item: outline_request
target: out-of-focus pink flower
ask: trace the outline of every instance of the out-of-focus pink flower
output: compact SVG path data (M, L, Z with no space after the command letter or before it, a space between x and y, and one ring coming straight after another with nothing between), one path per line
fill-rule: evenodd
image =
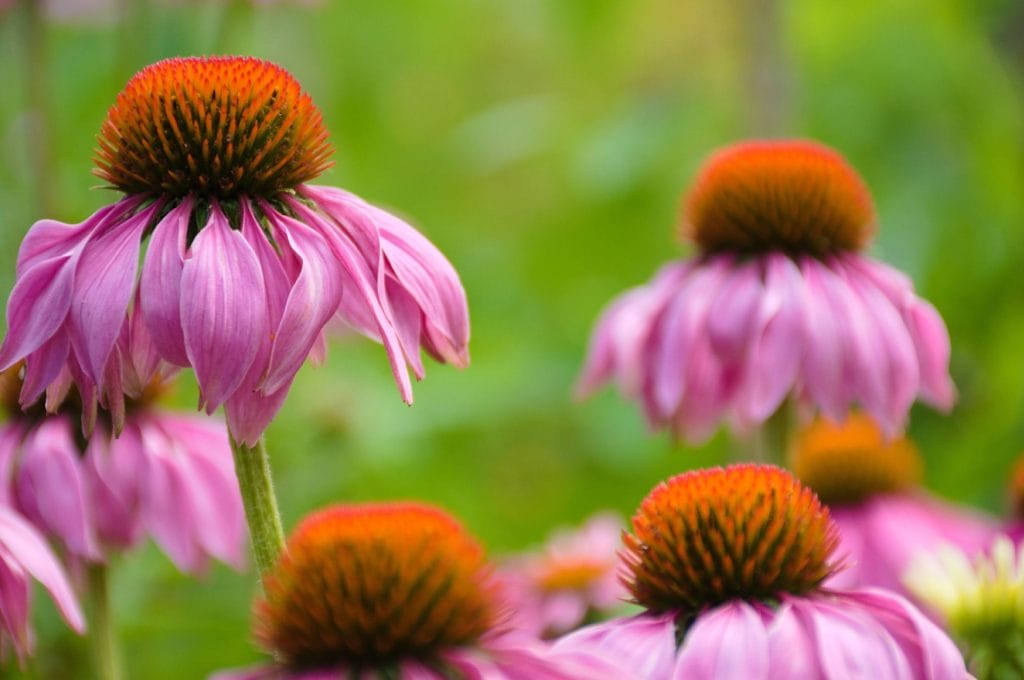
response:
M265 598L256 605L256 637L276 660L260 667L217 673L212 680L319 680L385 676L409 680L444 680L455 677L494 680L628 680L641 677L595 650L552 651L548 645L526 634L506 631L502 620L505 606L480 546L449 514L415 502L331 507L308 516L293 533L284 554L265 580Z
M796 475L816 492L829 507L841 538L839 552L847 566L832 578L828 585L841 588L877 586L908 595L902 577L914 556L920 552L932 552L944 544L951 544L971 555L985 551L1000 530L996 521L980 512L940 500L919 488L923 465L915 445L906 437L887 438L872 418L857 411L838 424L820 418L800 431L792 451L792 466Z
M34 640L30 624L31 579L37 580L50 594L64 619L75 631L82 633L85 629L85 623L71 587L56 557L36 530L16 512L4 504L0 504L0 654L5 655L11 646L21 660L32 652Z
M217 421L163 412L142 401L131 404L120 437L114 438L105 419L98 423L89 441L80 439L76 413L69 398L61 412L50 416L39 405L26 414L16 410L0 430L0 495L17 507L35 525L61 542L71 559L103 562L110 551L128 550L149 534L183 572L199 573L205 570L211 557L239 567L244 563L245 522L226 431Z
M944 410L952 406L955 392L947 370L950 351L947 329L935 308L917 296L907 276L860 253L873 232L875 217L867 187L838 153L810 141L747 142L721 150L707 162L687 200L683 226L700 251L696 257L667 265L648 283L626 292L612 302L599 319L577 389L584 395L613 379L625 395L640 402L652 427L668 427L687 440L702 441L724 420L740 433L764 422L789 396L838 420L858 402L890 432L899 431L916 396Z
M113 413L116 431L123 378L116 346L125 325L138 319L160 359L172 365L193 367L200 389L200 406L211 413L222 403L233 438L253 446L283 402L296 372L308 356L324 357L324 326L334 316L384 344L403 400L413 401L408 366L418 379L424 374L420 348L440 360L463 366L468 362L469 323L465 294L452 264L423 236L400 219L342 190L306 184L329 166L331 150L319 111L291 75L276 65L247 57L168 59L139 71L118 97L100 132L96 173L127 196L75 226L44 219L33 226L20 247L15 285L7 308L9 331L0 350L0 366L27 363L22 404L33 404L43 391L70 376L83 396L86 433L90 432L96 401Z
M832 558L838 539L827 509L787 471L764 465L740 465L683 473L654 488L633 518L633 534L625 535L627 582L634 597L648 612L583 628L555 642L554 650L581 652L600 649L648 680L699 678L706 680L772 680L778 678L818 679L868 677L880 680L943 680L969 678L963 660L952 641L913 605L897 595L877 588L846 592L821 587L837 567Z
M512 558L506 562L499 575L513 610L513 627L540 636L555 636L563 634L622 604L629 594L620 582L618 550L621 546L622 519L612 514L600 514L591 518L578 530L557 531L541 550Z

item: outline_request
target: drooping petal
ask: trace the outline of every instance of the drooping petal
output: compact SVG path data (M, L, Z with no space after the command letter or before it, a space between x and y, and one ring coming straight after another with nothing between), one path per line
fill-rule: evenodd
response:
M264 281L256 255L240 232L231 229L225 216L217 205L213 205L208 223L195 238L190 249L190 257L185 260L181 277L181 320L187 356L194 370L201 392L201 402L210 414L238 388L257 353L267 331L267 311L264 303Z
M923 398L935 406L946 411L952 408L956 398L956 392L948 372L950 356L950 341L947 329L941 317L933 306L924 300L917 300L908 311L908 326L914 339L914 345L917 353L921 376L920 392Z
M718 294L712 302L708 314L707 331L712 348L721 359L729 361L742 359L745 354L757 320L757 311L765 292L758 262L750 261L741 264L731 271L719 290Z
M182 324L181 300L191 295L191 291L182 291L182 276L185 260L188 225L193 207L192 196L186 196L177 207L168 212L155 228L150 238L139 284L141 311L154 343L161 356L167 361L182 366L189 365Z
M841 317L843 310L832 307L831 297L826 289L827 284L823 279L827 274L822 272L823 265L816 258L804 257L799 261L805 284L805 305L803 317L803 328L806 345L802 375L807 395L828 417L838 422L844 418L849 406L847 394L853 392L844 386L844 354L847 343L843 336L846 325Z
M763 422L777 409L795 384L804 347L802 323L805 293L802 277L795 263L787 255L773 254L768 256L765 268L765 293L761 301L757 328L747 361L743 399L739 407L741 419L747 422Z
M749 604L743 601L733 601L699 615L684 636L672 677L673 680L687 680L691 678L743 678L747 680L769 679L775 677L770 674L769 644L766 626L760 614Z
M717 294L733 260L728 256L717 256L691 272L657 321L657 326L652 335L654 353L652 357L652 370L649 377L656 407L661 418L670 418L676 411L688 388L686 381L687 368L692 359L692 348L697 339L705 334L707 315L711 302Z
M25 364L25 372L19 401L22 408L27 408L34 404L48 387L59 378L69 355L70 349L70 339L68 333L61 329L41 345L37 350L26 357Z
M85 244L76 268L74 281L75 301L70 310L70 330L72 343L83 369L93 381L102 386L107 361L121 330L129 303L133 295L142 234L159 208L159 202L128 218Z
M389 359L393 374L403 400L412 403L412 389L406 366L405 356L391 320L386 315L380 301L384 284L383 277L377 274L373 263L363 259L358 249L348 235L316 212L297 201L291 201L290 205L305 222L318 231L330 245L333 253L340 263L345 276L343 293L340 307L343 312L347 307L346 298L357 296L358 305L368 309Z
M136 426L130 423L116 440L105 430L97 431L90 440L85 456L85 472L89 495L94 512L97 534L104 544L115 546L123 550L134 546L140 538L141 529L140 504L140 488L145 470L140 435Z
M301 263L301 269L291 288L274 338L267 375L259 389L266 394L274 393L290 382L309 354L324 326L336 311L341 299L343 274L327 243L313 230L294 219L271 211L264 211L277 228L277 233L285 236L285 242L278 244L281 249L287 246Z
M37 263L17 279L8 302L7 313L8 331L0 348L0 370L5 370L47 342L63 326L71 308L75 267L77 263L77 257L65 255Z
M93 528L92 509L89 503L78 450L72 435L72 425L67 417L53 417L45 420L27 434L22 447L21 459L15 482L15 491L19 507L29 520L60 538L71 552L90 560L98 560L101 556Z
M16 564L42 584L52 597L65 621L77 632L82 633L85 629L85 621L71 587L56 558L44 541L33 528L13 511L8 508L0 506L0 559L9 565Z

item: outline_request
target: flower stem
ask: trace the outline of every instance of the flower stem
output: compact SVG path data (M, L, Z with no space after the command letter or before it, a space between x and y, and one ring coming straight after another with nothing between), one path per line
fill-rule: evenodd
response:
M121 667L113 619L111 612L108 577L110 568L104 564L91 564L88 568L88 596L90 605L89 636L96 676L100 680L120 680L122 676Z
M284 547L284 534L273 486L270 464L264 438L260 437L256 446L251 448L231 438L236 474L238 479L256 563L261 578L273 567Z

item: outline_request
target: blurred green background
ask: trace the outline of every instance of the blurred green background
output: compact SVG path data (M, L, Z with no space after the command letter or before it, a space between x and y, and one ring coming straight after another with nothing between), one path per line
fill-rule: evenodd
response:
M380 346L356 338L335 342L326 367L303 370L268 436L286 525L312 509L342 499L424 498L450 508L497 553L539 543L554 526L576 523L602 507L628 514L654 482L683 469L727 460L729 443L724 434L697 450L648 433L637 410L610 390L580 404L570 397L592 323L610 297L649 278L659 264L688 252L674 237L678 197L709 150L757 134L814 137L844 152L872 186L882 224L872 253L908 272L949 323L960 402L949 417L916 407L910 427L929 461L928 482L940 494L1002 513L1007 468L1024 445L1024 10L1019 2L765 0L688 2L681 0L433 0L411 3L347 0L296 3L52 2L31 13L28 1L0 11L0 290L10 290L17 244L33 221L45 216L76 222L115 198L89 173L94 137L109 105L130 75L149 62L174 55L245 53L279 62L302 82L322 109L337 148L336 165L319 183L342 186L407 217L446 253L462 276L471 304L473 362L465 372L431 364L410 409L400 402ZM149 545L116 563L115 603L130 678L189 678L259 659L248 634L253 577L218 567L199 582L183 578ZM47 599L36 597L39 644L34 677L89 677L83 643L64 631ZM194 386L185 383L177 392L183 409L195 403Z

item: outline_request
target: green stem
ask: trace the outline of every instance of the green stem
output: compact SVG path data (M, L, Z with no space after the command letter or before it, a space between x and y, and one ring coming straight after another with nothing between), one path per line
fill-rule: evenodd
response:
M106 564L91 564L88 568L88 596L90 605L89 636L96 676L100 680L120 680L122 675L114 624L111 612L108 582L109 570Z
M797 428L795 406L789 398L779 406L778 410L747 437L736 440L733 449L733 458L738 461L750 461L780 465L787 465L790 447Z
M264 576L275 564L284 547L284 534L273 486L269 458L264 440L261 436L255 447L250 447L231 439L231 445L234 456L235 468L250 534L253 551L260 576Z

